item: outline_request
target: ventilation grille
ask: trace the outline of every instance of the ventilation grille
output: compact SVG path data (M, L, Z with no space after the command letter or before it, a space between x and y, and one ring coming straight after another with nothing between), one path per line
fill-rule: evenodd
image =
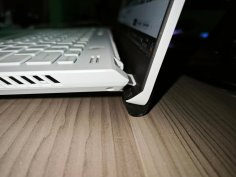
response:
M32 87L49 86L57 86L62 84L56 79L50 75L37 75L27 76L21 75L23 76L1 76L0 79L0 88L21 87Z

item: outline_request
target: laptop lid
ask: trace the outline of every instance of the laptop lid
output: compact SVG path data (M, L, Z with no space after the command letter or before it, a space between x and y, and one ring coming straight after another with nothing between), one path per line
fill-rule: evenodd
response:
M136 82L136 86L127 86L124 90L123 99L130 114L136 116L145 114L149 109L154 86L160 73L160 69L162 64L171 39L173 33L184 4L185 0L152 0L146 1L130 0L126 0L121 8L118 19L119 23L115 35L117 42L118 49L125 67L124 69L127 73L132 74Z

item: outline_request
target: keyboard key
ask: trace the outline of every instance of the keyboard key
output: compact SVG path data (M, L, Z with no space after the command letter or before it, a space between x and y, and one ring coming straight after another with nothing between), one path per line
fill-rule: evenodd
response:
M11 54L11 52L0 52L0 59L1 59Z
M57 43L54 41L43 41L39 40L38 44L47 45L53 45Z
M84 37L79 40L82 42L88 42L89 41L89 37Z
M73 51L68 50L68 52L67 50L64 54L64 56L74 56L78 57L81 53L80 51L75 51L77 50Z
M18 52L24 48L21 47L8 47L2 50L3 51L16 52Z
M8 47L8 45L0 45L0 50L4 49Z
M34 45L36 46L32 46L27 49L28 50L43 50L49 47L51 45Z
M34 45L36 45L36 42L30 41L31 42L23 41L19 43L21 44Z
M70 42L60 41L62 42L58 42L57 44L68 45L72 45L73 43L74 42Z
M64 48L68 49L70 46L71 45L59 44L55 44L50 47L52 48Z
M37 55L30 60L25 63L28 65L47 65L52 64L55 60L61 56L61 53L57 52L41 52L41 53Z
M19 65L25 62L31 58L31 56L24 55L20 56L22 55L12 55L7 57L6 57L2 60L0 60L0 66L10 66Z
M83 43L79 44L74 44L73 47L78 47L83 49L85 46L85 44L81 44Z
M41 44L45 44L52 45L57 43L54 41L41 41L40 39L39 43Z
M36 56L39 52L40 54L41 50L23 50L15 54L18 55L27 55Z
M45 49L44 52L59 52L63 53L68 49L64 48L50 48L52 47Z
M27 48L31 46L31 44L17 44L13 46L18 47Z
M72 47L68 50L73 51L82 51L84 49L80 47Z
M77 57L75 56L64 56L60 57L57 61L58 64L74 64L77 59Z
M82 44L87 45L87 42L83 41L85 42L81 41L77 41L79 42L76 42L76 44Z
M10 46L17 44L17 42L15 42L12 40L7 40L9 41L5 41L4 44Z
M58 43L58 44L71 45L76 41L74 38L68 38L59 42Z

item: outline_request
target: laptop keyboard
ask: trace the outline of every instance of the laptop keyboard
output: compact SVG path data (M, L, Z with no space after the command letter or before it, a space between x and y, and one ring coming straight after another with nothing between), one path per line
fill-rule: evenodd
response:
M78 29L76 30L45 30L21 37L18 37L10 40L0 41L0 66L13 66L25 64L28 65L49 65L55 63L62 65L74 64L78 59L78 58L84 50L88 43L92 37L96 30L94 29Z

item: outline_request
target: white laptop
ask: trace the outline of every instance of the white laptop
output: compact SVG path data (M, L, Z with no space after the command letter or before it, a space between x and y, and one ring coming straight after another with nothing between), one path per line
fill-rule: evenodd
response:
M136 116L145 114L148 109L151 95L164 58L173 33L185 0L153 0L151 1L129 1L124 4L119 14L118 23L113 36L110 30L106 28L91 28L34 30L26 33L22 33L0 39L0 95L37 94L87 92L112 92L123 91L123 100L130 114Z

